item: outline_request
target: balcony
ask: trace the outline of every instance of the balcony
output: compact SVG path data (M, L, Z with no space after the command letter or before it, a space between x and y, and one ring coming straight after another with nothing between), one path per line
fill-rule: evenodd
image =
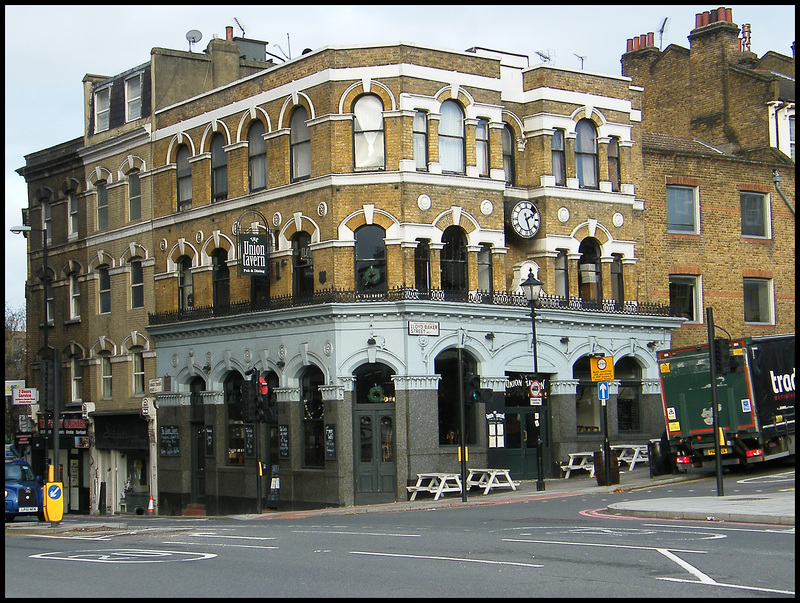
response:
M370 292L332 289L320 291L308 296L288 296L274 297L259 303L248 301L239 301L221 307L201 306L183 310L149 313L149 326L170 324L192 320L201 320L250 314L259 312L327 304L367 304L377 302L428 301L460 303L528 308L530 303L522 293L476 291L469 292L432 289L427 291L402 287L391 290ZM541 295L537 304L537 310L555 309L599 313L610 313L620 315L659 316L663 317L680 316L665 305L627 301L620 303L615 300L593 300L571 297Z

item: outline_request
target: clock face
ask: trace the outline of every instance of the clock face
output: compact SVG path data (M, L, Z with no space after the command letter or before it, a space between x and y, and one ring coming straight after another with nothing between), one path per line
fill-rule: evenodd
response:
M521 201L515 204L511 212L510 219L511 225L515 233L524 238L533 238L538 232L540 227L541 219L540 213L536 205L529 201Z

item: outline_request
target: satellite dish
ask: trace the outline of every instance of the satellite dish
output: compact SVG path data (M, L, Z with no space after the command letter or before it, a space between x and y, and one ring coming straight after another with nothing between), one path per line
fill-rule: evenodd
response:
M191 52L192 45L201 40L202 36L201 32L193 29L186 33L186 38L189 42L189 48Z

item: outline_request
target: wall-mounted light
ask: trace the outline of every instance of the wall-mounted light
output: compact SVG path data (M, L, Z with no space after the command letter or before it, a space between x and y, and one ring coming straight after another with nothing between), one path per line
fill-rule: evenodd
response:
M570 339L570 338L566 336L560 338L560 343L565 344L569 343Z
M372 337L368 338L367 343L369 345L374 345L377 343L374 337L370 336Z
M491 341L493 341L495 337L495 334L492 332L485 334L485 339Z
M648 343L647 342L647 346L650 350L654 350L658 344L658 342L656 341L652 341Z
M210 364L207 364L203 366L202 369L204 373L209 374L211 370L211 368Z
M276 366L280 369L283 369L285 366L285 361L283 360L279 360L276 362Z

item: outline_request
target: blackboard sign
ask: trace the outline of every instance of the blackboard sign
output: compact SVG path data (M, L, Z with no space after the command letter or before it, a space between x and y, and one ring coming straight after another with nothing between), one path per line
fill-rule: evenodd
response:
M335 460L336 458L335 429L334 425L325 425L325 460Z
M289 449L289 430L288 425L278 425L279 449L279 458L284 459L290 459Z
M160 428L160 456L180 456L179 429L178 425L170 426L162 426Z
M205 428L206 454L206 456L214 456L214 442L213 425L206 425Z
M255 457L255 445L254 424L245 424L245 457Z

